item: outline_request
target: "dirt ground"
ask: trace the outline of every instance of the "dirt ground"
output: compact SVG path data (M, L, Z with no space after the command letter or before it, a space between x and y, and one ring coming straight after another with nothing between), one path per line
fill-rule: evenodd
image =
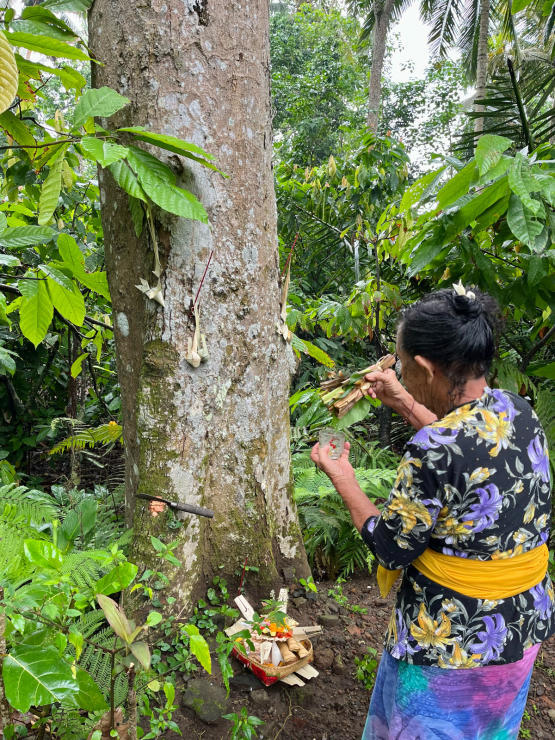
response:
M362 734L371 693L355 677L355 658L364 656L367 647L374 647L381 656L383 635L387 625L393 601L392 595L386 600L380 598L374 577L360 577L343 584L343 592L350 604L367 608L367 614L357 614L339 604L327 594L333 583L318 583L318 595L296 607L291 603L288 611L301 625L316 624L322 614L337 615L337 622L325 627L323 633L314 639L315 666L320 672L318 677L307 682L304 687L289 687L279 683L266 689L233 658L234 677L226 712L239 712L244 705L250 714L258 717L265 722L258 730L258 737L274 740L359 740ZM555 710L555 638L543 645L536 663L520 737L546 740L555 737L555 711L550 718L549 710ZM173 717L178 723L186 740L228 740L232 723L223 719L212 725L204 724L188 709L184 707ZM178 736L168 732L167 739L172 740ZM323 667L332 660L332 652L334 661L331 666Z

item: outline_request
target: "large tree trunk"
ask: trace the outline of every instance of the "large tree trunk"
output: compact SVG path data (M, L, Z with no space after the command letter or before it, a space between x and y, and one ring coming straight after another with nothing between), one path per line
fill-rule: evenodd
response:
M372 50L372 61L369 88L369 100L367 122L367 126L370 131L376 133L378 125L379 114L381 99L381 80L385 54L387 37L394 1L395 0L385 0L382 7L379 0L374 0L374 13L375 17Z
M179 173L182 185L196 194L208 211L211 226L156 213L165 308L149 300L135 287L143 277L149 279L154 260L145 240L135 237L126 197L106 172L101 177L102 211L109 282L112 295L126 456L126 502L136 533L136 557L152 565L148 533L170 538L165 515L153 520L138 493L157 495L214 509L213 521L186 516L176 553L183 564L172 577L181 602L190 598L220 565L228 576L242 567L247 556L251 565L259 565L262 580L275 583L294 567L298 576L308 573L290 482L288 387L294 360L291 349L275 329L281 311L275 201L271 168L268 14L268 0L209 2L205 0L149 0L138 4L119 0L95 0L90 16L90 40L93 56L106 66L94 65L94 86L109 85L132 100L117 122L145 126L152 130L185 138L213 154L228 178L171 154L165 160ZM196 294L211 251L215 250L200 296L202 332L206 334L210 358L196 369L186 363L187 341L194 329L186 311Z
M476 85L476 90L475 99L477 100L485 98L486 91L488 60L488 46L489 30L490 8L490 0L481 0L480 8L479 27L479 34L477 52ZM484 127L484 117L479 117L475 119L474 129L476 134L481 134ZM484 106L474 104L474 110L481 113L484 109Z

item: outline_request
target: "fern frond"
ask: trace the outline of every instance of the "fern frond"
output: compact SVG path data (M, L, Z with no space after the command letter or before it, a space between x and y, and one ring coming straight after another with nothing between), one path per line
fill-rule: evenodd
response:
M85 428L59 442L49 452L50 455L56 454L70 450L82 450L88 447L92 448L98 445L109 445L122 440L122 426L113 421L94 428Z

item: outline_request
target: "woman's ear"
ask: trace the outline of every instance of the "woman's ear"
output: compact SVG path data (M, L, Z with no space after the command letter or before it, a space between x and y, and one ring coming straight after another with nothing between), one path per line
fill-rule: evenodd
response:
M420 367L424 371L425 375L425 379L427 384L431 384L437 372L436 366L433 362L426 358L420 355L415 355L413 359Z

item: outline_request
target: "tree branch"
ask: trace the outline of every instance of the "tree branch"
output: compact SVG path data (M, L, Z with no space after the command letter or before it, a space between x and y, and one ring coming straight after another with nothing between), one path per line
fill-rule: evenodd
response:
M521 362L520 367L521 371L524 372L535 354L552 339L555 334L555 325L553 325L546 333L526 354L523 358Z

